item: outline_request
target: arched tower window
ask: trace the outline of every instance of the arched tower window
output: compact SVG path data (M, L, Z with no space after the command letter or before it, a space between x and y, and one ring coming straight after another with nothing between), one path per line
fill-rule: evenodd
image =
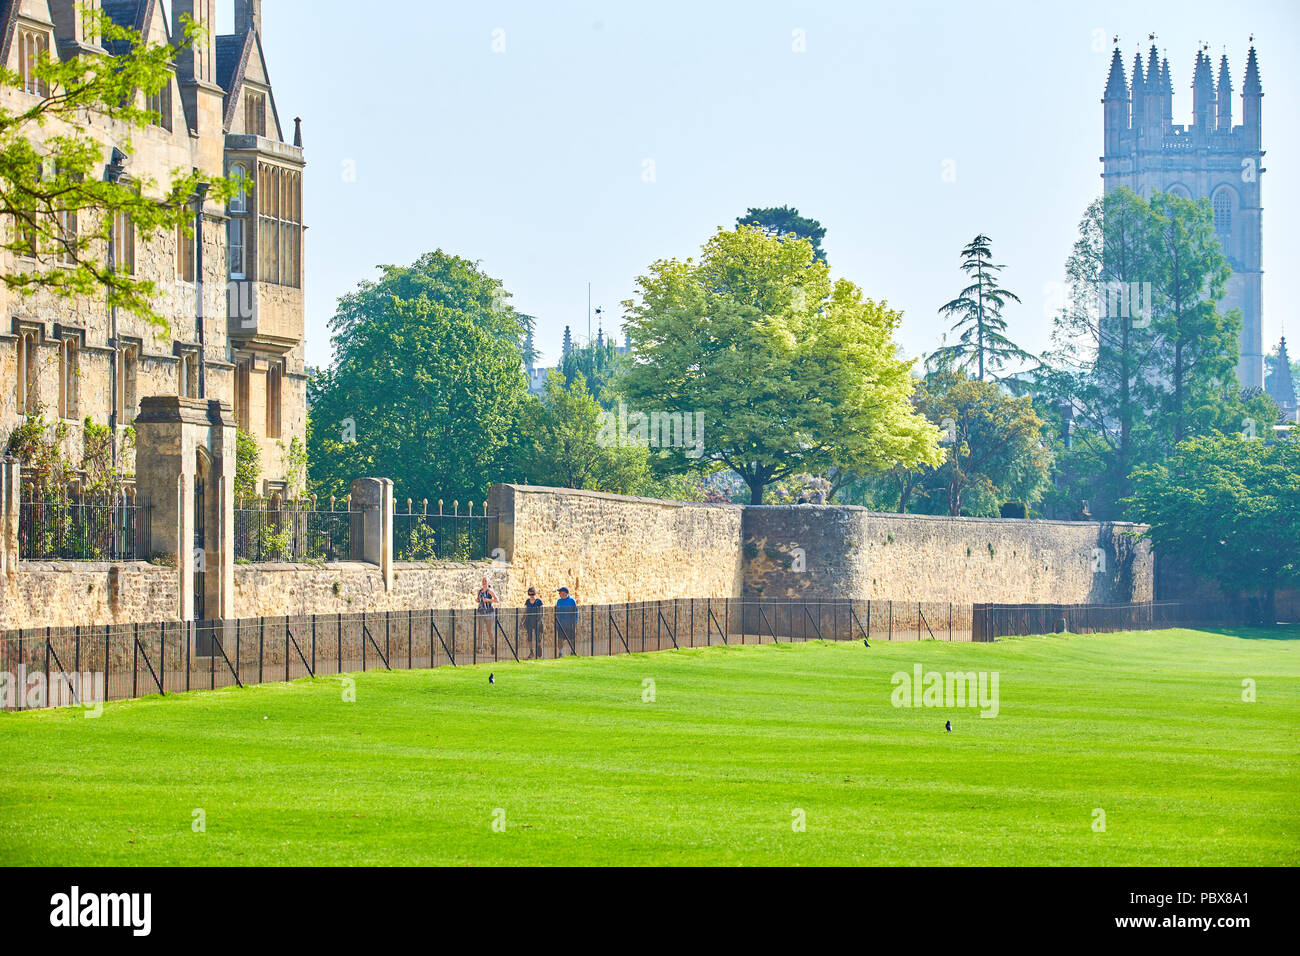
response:
M1213 211L1214 227L1217 235L1222 239L1230 236L1232 227L1233 198L1229 189L1221 189L1213 196Z

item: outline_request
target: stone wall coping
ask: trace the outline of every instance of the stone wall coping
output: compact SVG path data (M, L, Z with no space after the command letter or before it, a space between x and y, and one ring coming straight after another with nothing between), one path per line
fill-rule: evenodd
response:
M304 562L269 562L235 563L236 574L260 571L370 571L379 572L378 566L369 562L357 561L340 561L334 562L308 563Z
M104 573L115 569L123 571L155 571L161 573L174 574L177 570L174 566L161 565L146 561L111 562L71 561L19 561L18 572L71 572Z
M748 506L735 503L721 503L672 500L635 496L630 496L586 490L541 486L521 485L509 483L501 483L501 487L509 488L518 493L550 495L577 496L611 501L652 505L666 507L683 507L706 508L729 510L740 510Z
M782 504L778 505L737 505L746 510L775 512L780 511L833 511L852 512L870 517L894 520L912 520L945 523L1027 525L1041 526L1130 528L1141 531L1148 530L1148 525L1126 521L1072 521L1056 519L1013 518L993 517L933 515L912 513L876 512L862 506L809 504Z

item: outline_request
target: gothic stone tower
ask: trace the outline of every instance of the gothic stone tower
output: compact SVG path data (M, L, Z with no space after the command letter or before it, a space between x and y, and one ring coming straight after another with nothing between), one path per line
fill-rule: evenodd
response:
M1220 61L1216 86L1211 59L1203 48L1197 52L1192 87L1192 125L1172 124L1173 88L1167 59L1159 59L1153 42L1145 69L1139 52L1134 59L1131 84L1127 82L1119 48L1114 51L1103 100L1104 130L1103 180L1106 193L1125 186L1147 199L1156 191L1173 192L1192 199L1209 198L1213 207L1215 227L1233 274L1219 310L1241 309L1242 318L1238 375L1242 387L1262 387L1264 373L1261 295L1261 178L1262 174L1261 121L1262 92L1255 48L1250 47L1242 92L1242 124L1233 126L1231 78L1226 54Z

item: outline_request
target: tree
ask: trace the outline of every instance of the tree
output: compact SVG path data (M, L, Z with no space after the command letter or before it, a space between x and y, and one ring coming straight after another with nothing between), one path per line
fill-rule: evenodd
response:
M978 380L983 381L987 370L999 369L1012 361L1032 361L1032 356L1015 345L1005 334L1006 324L1001 312L1007 301L1021 302L1018 297L999 285L999 273L1006 266L992 262L990 238L980 234L961 251L962 269L974 281L962 290L959 296L939 308L940 315L956 318L951 330L958 335L958 343L941 347L931 356L933 365L949 364L957 368L974 369Z
M558 371L548 376L543 395L539 398L530 396L521 410L517 432L518 444L513 457L521 476L534 484L636 495L648 494L651 482L647 448L614 444L602 440L602 416L606 414L588 390L583 376L578 373L569 385Z
M335 341L345 338L358 326L386 308L390 300L415 301L422 295L457 314L467 318L487 333L508 343L520 354L522 365L534 325L533 317L517 312L509 302L510 296L502 282L483 273L476 263L438 250L423 255L409 266L381 265L379 281L362 281L355 291L340 298L329 326Z
M353 478L371 475L393 478L396 497L482 500L490 483L503 477L504 451L526 388L520 352L488 292L500 284L459 259L437 253L422 260L420 285L439 294L435 300L424 290L413 300L380 295L363 283L363 295L344 297L334 321L334 363L310 380L309 483L314 494L345 496Z
M1062 484L1061 496L1090 500L1095 516L1110 519L1124 517L1120 502L1132 494L1131 476L1137 467L1162 461L1182 439L1192 435L1241 430L1244 420L1264 421L1269 413L1260 396L1242 396L1236 381L1238 315L1219 315L1216 304L1223 293L1226 265L1213 234L1210 205L1157 194L1150 203L1123 187L1090 204L1080 225L1080 236L1066 266L1069 299L1053 322L1053 349L1038 372L1040 396L1069 407L1074 419L1074 439L1061 463L1070 479Z
M1238 309L1222 316L1217 309L1231 272L1215 234L1212 211L1207 199L1197 203L1172 193L1155 193L1149 206L1157 245L1155 284L1160 294L1152 304L1158 345L1157 358L1166 376L1160 432L1167 448L1174 447L1190 434L1216 423L1218 398L1223 385L1234 383L1241 321Z
M131 136L159 118L142 104L171 80L177 46L145 42L139 32L119 26L100 10L86 10L87 28L115 55L37 56L30 81L9 69L0 67L0 86L16 90L36 88L40 99L6 95L0 111L0 215L14 226L6 229L2 246L24 263L1 277L6 286L27 296L41 289L61 297L96 296L147 321L166 327L166 317L158 306L160 291L152 280L109 268L105 252L114 223L130 223L140 241L180 228L192 235L195 216L192 203L201 182L209 181L211 199L222 201L231 195L233 184L207 170L176 171L166 186L130 174ZM114 126L121 131L121 140L108 144L94 137L86 117L95 117L94 127ZM177 45L185 48L199 39L201 28L183 17L184 32Z
M745 214L736 220L736 226L757 226L771 237L779 238L791 235L809 242L812 246L815 260L822 263L828 262L820 242L825 237L826 229L815 219L801 216L797 209L783 205L782 207L750 207Z
M827 265L817 261L809 241L772 238L756 227L742 226L733 231L720 230L705 244L700 261L660 260L639 281L640 301L625 303L632 354L617 382L629 405L643 411L699 413L704 424L703 460L720 463L738 473L750 488L750 502L761 505L765 487L788 476L844 467L858 472L938 460L937 430L911 409L911 361L899 359L892 338L902 314L864 298L858 288L843 278L832 283Z
M611 387L616 373L617 355L612 340L608 341L601 334L596 341L578 346L571 345L563 354L559 369L568 387L572 387L578 378L584 379L587 389L603 408L610 408L616 402L617 396Z
M1159 555L1175 556L1190 571L1220 584L1226 591L1242 595L1258 590L1265 596L1266 610L1271 614L1276 589L1300 581L1300 441L1292 439L1262 440L1216 434L1195 437L1179 445L1167 462L1138 469L1133 476L1134 491L1128 502L1135 517L1151 526L1147 534Z
M899 510L906 511L909 500L915 498L920 509L932 513L997 516L1003 502L1037 503L1048 483L1052 457L1042 441L1043 422L1034 410L1031 397L1013 397L996 383L975 380L958 370L949 369L930 374L918 388L917 408L939 427L947 454L940 466L892 476L888 480L898 490Z

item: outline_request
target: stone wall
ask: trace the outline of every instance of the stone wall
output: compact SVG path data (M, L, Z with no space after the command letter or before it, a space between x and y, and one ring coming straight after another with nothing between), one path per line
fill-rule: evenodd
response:
M505 606L522 605L528 585L536 586L547 604L554 604L556 587L568 585L581 605L689 597L825 597L936 602L1105 603L1153 598L1153 560L1149 544L1134 541L1134 525L878 514L852 507L706 505L528 486L498 485L492 489L491 506L500 516L495 561L470 564L393 564L391 585L386 588L381 565L358 561L316 565L272 564L236 565L233 574L234 617L471 607L481 578L486 574ZM22 562L4 580L0 628L178 620L180 571L148 564L96 565L69 562L47 565Z
M476 564L396 564L392 589L385 590L379 568L359 561L316 565L278 564L237 565L235 570L234 617L239 618L437 608L473 608L480 581L484 575L503 598L508 586L508 569L485 562ZM178 569L141 562L113 564L84 562L25 563L0 586L0 630L27 627L95 625L181 620Z
M493 485L489 507L500 515L498 547L510 569L509 602L521 605L528 586L535 586L547 604L555 602L555 589L566 584L581 604L607 603L687 597L726 597L739 595L742 578L740 538L743 507L647 499L565 489L512 485Z
M1153 559L1149 543L1134 540L1142 526L1128 524L881 514L854 507L800 505L746 507L744 514L744 594L774 599L832 597L974 603L1105 603L1152 600Z
M175 621L179 619L180 594L178 569L141 562L116 563L70 562L22 562L15 573L6 576L0 583L0 630L39 626L79 626L136 622Z
M436 608L473 608L482 577L486 576L504 603L508 582L508 569L485 562L458 565L395 563L392 589L385 590L379 566L360 562L343 562L321 565L271 564L239 565L235 572L235 604L237 617L347 613L393 610L418 610Z

